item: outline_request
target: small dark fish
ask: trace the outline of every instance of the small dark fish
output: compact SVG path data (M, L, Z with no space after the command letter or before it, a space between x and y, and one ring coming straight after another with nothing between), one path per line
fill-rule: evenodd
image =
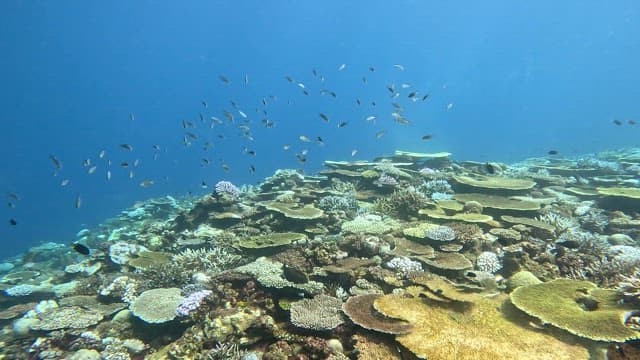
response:
M225 110L224 109L223 114L230 122L233 122L235 118L233 114L232 113Z
M630 119L629 121L628 119L628 124L631 125L636 125L636 121L632 119Z
M292 83L296 81L292 78L293 77L287 75L286 77L285 75L285 79L289 82Z
M11 202L8 202L8 207L11 208L15 208L15 204Z
M313 76L317 76L318 74L317 70L314 68L313 67L312 72Z
M361 101L358 99L356 99L357 106L358 104L360 106L361 105Z
M57 171L62 169L62 163L57 157L53 155L49 155L49 157L53 163Z
M205 181L201 181L201 186L204 190L205 189L208 187Z
M322 119L323 120L326 122L328 122L329 121L329 117L325 114L324 113L320 113L319 115Z
M417 96L417 92L412 92L408 94L408 98L412 99L416 97Z
M244 79L245 86L246 85L250 84L249 83L249 78L247 74L245 74Z
M228 172L230 169L228 165L223 163L222 166L223 171Z
M298 162L303 163L303 164L307 162L307 160L306 156L305 156L301 154L296 154L296 159L297 157Z
M254 166L255 165L250 164L249 167L249 172L250 174L254 174L256 170Z
M131 121L134 121L135 119L135 117L133 113L129 113L129 117Z
M303 94L307 96L309 95L308 91L307 90L303 90Z
M614 122L613 123L616 125L620 126L622 125L622 121L621 121L617 119L616 119L612 121Z
M424 141L431 140L433 137L433 135L429 134L424 135L422 136L422 140L426 140Z
M195 126L192 122L185 120L183 120L182 123L183 128L185 129L190 128L194 128Z
M79 253L86 256L90 255L90 249L86 246L82 244L76 242L72 244L73 251L74 250Z
M80 195L79 194L76 198L75 203L75 208L77 209L81 208L82 204L82 199Z
M8 193L7 196L11 199L16 200L14 201L19 201L22 199L15 193Z
M426 101L430 96L430 93L428 93L422 97L422 101Z
M161 150L160 149L160 146L156 144L152 145L152 148L157 151Z
M382 130L377 132L376 133L375 135L376 139L380 139L381 138L386 134L386 130Z
M133 151L133 146L129 144L120 144L120 146L121 148L126 150L129 151Z
M186 136L189 138L193 140L197 140L198 138L199 137L195 134L190 132L188 132L187 131Z
M204 158L200 161L202 161L202 166L208 166L210 164L210 160L209 160L205 158Z
M547 154L552 155L557 155L560 153L556 150L551 150L547 152L549 153Z
M364 75L362 78L362 82L366 84L367 83L367 79Z
M488 174L495 174L496 170L494 166L490 163L486 162L488 163L485 163L485 169Z
M230 104L231 104L233 108L237 110L238 108L238 106L236 102L232 100L230 100Z
M375 70L375 68L374 67L370 67L368 68L370 72L374 72Z
M9 224L13 226L16 226L17 225L17 221L14 219L12 217L9 221Z
M335 92L331 91L330 94L333 98L337 98L337 94Z
M322 138L323 137L317 136L316 141L317 141L319 145L324 146L324 142Z
M205 118L203 114L201 112L199 115L199 119L200 117L201 122L205 122Z
M120 166L125 168L129 166L128 162L122 162L121 161Z
M219 78L223 83L228 84L230 83L230 81L227 77L223 75L219 75Z
M376 102L374 101L373 100L371 104L373 104L371 105L375 107L376 106Z
M338 128L343 128L347 126L348 124L348 122L346 121L344 122L340 122L342 123L338 124Z
M208 105L206 101L202 100L201 103L202 104L204 108L208 108Z

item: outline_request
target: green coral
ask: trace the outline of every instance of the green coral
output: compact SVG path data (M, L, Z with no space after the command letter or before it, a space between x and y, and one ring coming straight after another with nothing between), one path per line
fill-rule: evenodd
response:
M628 340L640 338L640 332L635 331L625 325L625 320L631 313L631 308L620 304L620 295L615 289L605 289L597 288L595 284L587 281L567 279L556 279L545 283L519 287L510 294L511 302L518 308L526 313L554 326L565 330L578 336L598 341L623 342Z

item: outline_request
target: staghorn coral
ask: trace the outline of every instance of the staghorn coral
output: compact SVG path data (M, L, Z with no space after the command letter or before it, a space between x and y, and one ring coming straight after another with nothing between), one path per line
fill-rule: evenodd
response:
M227 196L233 199L238 199L241 193L239 189L235 185L228 181L220 181L215 184L215 192L218 196L223 197Z
M374 211L388 215L396 216L405 219L417 215L419 210L425 208L430 204L430 200L422 193L417 191L412 187L408 187L397 190L387 197L376 200L373 207Z
M187 249L177 254L172 257L173 266L178 267L184 270L188 269L192 273L200 271L204 271L216 273L226 270L234 266L241 260L241 256L235 254L227 249L220 247L215 247L210 249L196 249L198 250Z
M354 215L358 208L357 202L354 197L348 196L335 196L331 195L322 198L318 203L318 208L328 212L342 211L348 214Z

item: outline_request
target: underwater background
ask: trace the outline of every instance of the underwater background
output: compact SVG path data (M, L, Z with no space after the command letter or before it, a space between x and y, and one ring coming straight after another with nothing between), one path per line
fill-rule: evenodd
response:
M0 92L0 188L10 206L1 207L0 258L11 256L42 242L71 242L79 229L94 226L139 201L152 197L208 193L219 179L239 184L253 184L280 168L299 168L310 174L322 168L322 160L371 159L397 149L426 152L450 151L455 159L512 162L557 151L561 157L638 145L640 129L626 121L637 118L640 93L640 7L636 1L539 1L533 2L321 1L135 1L6 1L0 2ZM387 85L410 84L399 100L411 124L396 124L390 115L393 111ZM247 115L252 141L237 128L244 121L230 103L232 100ZM430 94L427 101L409 101L405 94L417 90L419 97ZM118 165L140 160L131 179L130 169ZM212 115L223 120L225 124L209 129ZM235 113L235 125L224 119L223 110ZM56 171L50 156L62 161L62 170ZM107 161L111 160L112 179L106 180ZM304 165L294 156L307 149ZM186 131L198 137L183 144ZM267 100L268 117L262 113L262 99ZM196 124L194 129L183 129L184 120ZM324 113L331 119L327 125L317 114ZM262 126L264 117L274 122L272 127ZM299 141L301 134L311 138L310 144ZM142 181L154 181L152 186L140 187ZM120 144L131 144L133 151L124 150ZM312 68L327 80L322 84ZM319 94L325 88L337 96ZM428 141L421 140L427 133L434 137ZM299 83L311 94L305 97ZM202 149L208 140L214 148ZM376 123L364 119L376 115Z

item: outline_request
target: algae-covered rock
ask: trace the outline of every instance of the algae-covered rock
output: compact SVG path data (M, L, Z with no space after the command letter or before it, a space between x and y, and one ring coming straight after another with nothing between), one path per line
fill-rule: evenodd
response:
M571 279L556 279L549 282L519 287L510 294L511 302L518 308L526 313L539 319L544 322L565 330L578 336L598 341L623 342L628 340L640 338L640 332L635 331L625 325L625 320L631 313L632 309L620 304L620 293L613 289L601 289L591 282Z
M482 189L505 190L527 190L533 188L536 184L536 182L528 179L520 179L501 177L479 176L475 178L464 176L454 176L453 179L460 184Z
M130 305L130 309L135 316L148 323L156 324L163 323L173 320L177 315L176 310L183 298L179 288L158 288L145 291L138 296Z
M552 336L521 325L529 321L521 315L506 313L508 309L501 305L505 299L504 295L491 298L477 297L470 306L433 306L430 301L421 298L396 295L386 295L374 300L374 306L377 311L386 316L407 321L414 328L407 334L396 336L396 340L420 359L483 360L560 359L565 360L588 359L588 350L578 345L566 343Z
M259 249L277 247L288 245L296 241L303 240L307 239L305 235L300 233L287 232L285 233L274 233L257 236L248 238L240 241L238 244L239 247L245 249Z

